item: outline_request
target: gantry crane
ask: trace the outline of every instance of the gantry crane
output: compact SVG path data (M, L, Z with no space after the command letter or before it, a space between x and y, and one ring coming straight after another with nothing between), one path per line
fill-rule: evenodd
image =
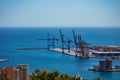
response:
M62 45L62 53L64 53L64 51L65 47L64 49L66 42L67 44L68 53L70 53L70 45L73 41L69 39L65 40L65 37L60 28L60 34Z
M63 35L60 28L60 36L62 44L62 53L64 53L64 42L65 44L64 37L64 33Z
M75 47L76 56L78 52L83 54L84 56L84 49L86 44L83 40L82 42L81 35L76 35L74 30L73 29L73 34Z
M59 39L53 36L49 36L51 35L48 33L47 34L47 38L40 38L36 40L47 40L47 47L49 51L50 46L52 46L52 48L55 48L55 41L59 41Z
M75 46L75 52L77 52L78 46L77 37L73 29L73 34Z

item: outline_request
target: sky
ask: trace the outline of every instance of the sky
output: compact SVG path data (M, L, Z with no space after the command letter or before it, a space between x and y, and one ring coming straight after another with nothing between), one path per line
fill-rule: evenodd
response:
M0 26L13 26L17 27L22 26L32 26L36 27L45 26L64 26L68 27L72 26L87 27L120 27L120 0L0 0Z

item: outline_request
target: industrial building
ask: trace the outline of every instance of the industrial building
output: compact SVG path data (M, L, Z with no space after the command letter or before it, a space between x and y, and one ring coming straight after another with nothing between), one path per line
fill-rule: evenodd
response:
M112 70L112 60L108 59L104 60L99 61L100 69L101 71Z
M112 70L112 60L108 59L106 59L106 69L108 70Z
M101 60L99 61L99 65L93 65L93 68L92 69L88 69L88 70L95 71L120 71L120 66L112 66L112 60L111 59L107 59L105 60Z
M100 71L105 71L106 69L106 61L105 60L101 60L100 62L99 60Z

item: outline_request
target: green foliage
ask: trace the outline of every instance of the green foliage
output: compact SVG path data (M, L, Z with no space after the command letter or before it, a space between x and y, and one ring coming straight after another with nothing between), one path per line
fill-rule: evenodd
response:
M41 71L41 70L37 68L31 75L30 78L32 80L55 80L55 77L59 76L59 71L55 70L50 72L46 72L48 71L46 70Z
M30 79L31 80L82 80L80 76L79 75L75 76L74 77L67 74L60 74L58 70L54 70L50 72L49 72L46 70L41 71L38 67L36 70L35 68L35 71L31 74ZM97 77L92 80L101 80L99 79L101 78Z
M75 78L77 77L73 77L67 74L60 74L58 70L54 70L50 72L49 72L46 70L41 71L41 70L37 68L38 69L34 69L36 70L31 74L30 79L31 80L80 80L80 77Z

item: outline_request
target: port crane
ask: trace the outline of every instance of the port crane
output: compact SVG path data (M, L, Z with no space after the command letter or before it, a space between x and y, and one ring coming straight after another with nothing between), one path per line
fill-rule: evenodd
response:
M75 47L76 56L78 52L82 54L82 56L86 56L86 51L85 53L86 50L84 49L87 49L88 42L87 44L86 42L82 40L81 35L76 35L74 30L73 29L73 34Z
M47 34L47 38L40 38L36 40L47 40L47 47L49 51L50 46L52 46L52 48L55 48L55 41L59 41L59 39L53 36L48 33Z
M78 48L78 46L77 37L74 30L73 29L73 34L75 46L76 52Z
M62 53L64 53L64 49L66 48L64 48L67 42L68 53L69 52L70 54L70 45L73 41L69 39L65 40L65 36L62 32L60 28L60 34L62 45Z
M62 44L62 53L64 53L64 42L65 44L64 37L64 33L63 35L60 28L60 36Z
M80 50L80 48L79 44L81 41L81 36L80 35L76 35L74 30L72 31L74 40L75 48L75 52L77 56L77 52L81 51Z

